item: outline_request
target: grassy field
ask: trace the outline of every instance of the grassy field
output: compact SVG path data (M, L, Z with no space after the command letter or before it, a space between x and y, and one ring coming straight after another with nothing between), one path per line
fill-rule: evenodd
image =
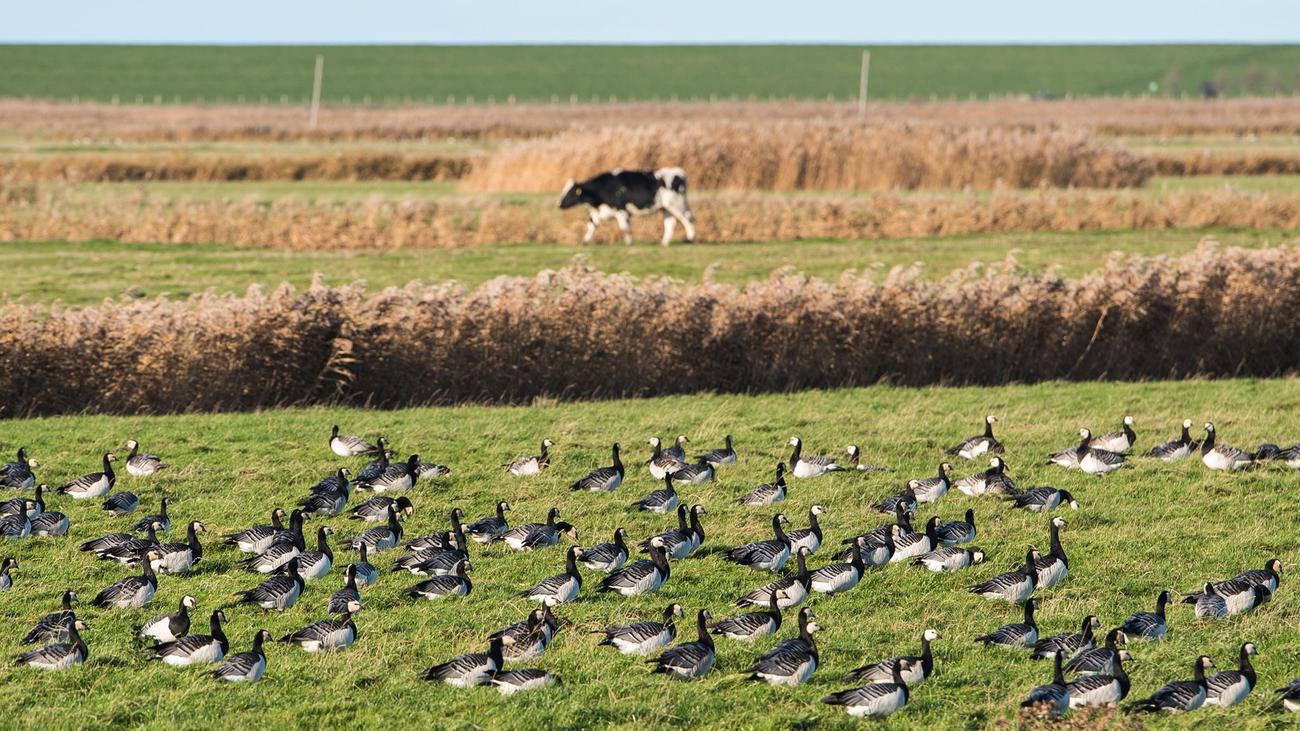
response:
M450 95L457 101L557 100L658 99L760 98L851 99L857 94L860 46L499 46L483 47L383 46L276 47L58 46L0 45L0 63L11 72L0 79L0 96L134 102L227 101L303 103L309 93L316 53L327 57L323 98L330 103L444 102ZM1097 95L1143 94L1153 81L1162 84L1166 93L1195 93L1201 81L1217 80L1228 94L1294 93L1300 46L1167 45L1108 46L872 46L872 98L940 97L1018 93ZM646 68L663 68L662 73L646 73Z
M741 728L804 727L854 728L859 724L817 700L848 685L839 676L864 662L913 651L924 628L938 628L937 675L916 691L912 705L879 728L986 728L1011 719L1024 694L1050 677L1050 668L1019 653L980 648L970 638L1020 617L1020 609L972 597L964 588L1014 565L1028 543L1046 548L1048 519L954 492L921 512L953 519L973 507L989 562L959 575L937 576L903 564L875 571L846 596L811 600L820 622L821 669L807 685L789 689L748 684L742 671L773 639L746 646L719 639L719 666L702 682L674 682L650 674L644 663L598 647L590 631L658 613L668 601L729 616L731 600L770 577L720 560L720 549L767 535L770 516L779 509L803 526L810 505L823 504L827 546L810 563L820 567L843 538L883 522L868 506L914 476L930 475L946 446L975 431L983 413L998 413L1011 471L1021 486L1049 484L1072 490L1081 502L1062 538L1071 559L1069 580L1041 594L1040 625L1045 633L1071 631L1090 612L1108 629L1135 610L1148 610L1160 589L1187 590L1279 557L1292 570L1300 556L1280 517L1300 511L1297 473L1279 468L1229 475L1208 472L1196 459L1172 465L1135 458L1133 468L1099 479L1041 464L1043 453L1069 445L1078 427L1113 428L1124 413L1136 416L1140 450L1169 437L1182 417L1216 421L1223 441L1242 446L1295 440L1300 381L1275 380L908 390L886 388L750 397L695 396L633 402L380 412L325 409L153 418L76 417L0 423L0 443L7 452L22 443L42 464L40 479L56 484L97 468L98 454L134 437L175 466L155 480L119 479L152 509L160 495L171 495L173 521L205 520L208 555L195 575L163 578L154 605L139 611L101 611L82 605L92 660L74 671L46 674L5 665L0 671L0 701L15 718L46 727L202 728L255 717L261 725L353 727L418 723L442 727L596 727L680 728L683 723ZM483 637L530 610L513 592L562 569L562 547L524 555L494 547L474 550L476 589L469 598L433 604L408 600L402 593L416 577L386 574L365 595L358 644L340 655L311 656L279 644L270 649L267 678L254 687L217 686L197 669L174 669L152 662L132 635L140 623L191 593L199 599L199 617L225 606L234 649L245 650L255 629L266 627L278 636L320 618L340 576L310 584L300 604L280 616L238 606L231 596L259 580L235 567L236 553L216 544L216 536L262 521L273 506L292 504L311 484L341 464L325 447L330 423L369 437L390 436L396 448L453 466L452 478L413 491L416 513L404 526L409 536L443 528L453 505L477 518L503 497L516 505L511 522L535 521L556 504L589 546L623 525L638 539L671 524L671 518L633 513L626 504L657 486L640 465L648 435L689 434L701 450L734 433L741 460L711 484L682 489L685 499L707 506L705 549L676 565L661 594L626 600L596 593L592 573L579 600L558 610L567 623L543 659L528 662L560 675L564 685L507 699L486 688L467 691L425 684L416 675L431 664L483 647ZM1259 689L1237 709L1198 711L1195 721L1247 729L1276 728L1282 722L1268 692L1300 673L1295 599L1287 573L1272 603L1256 613L1208 624L1196 621L1184 605L1170 607L1170 639L1158 645L1132 643L1134 699L1188 674L1194 657L1207 652L1222 669L1233 665L1241 641L1258 644ZM9 543L4 550L22 565L14 589L0 594L0 654L17 653L17 638L70 587L87 600L126 571L77 553L77 542L126 526L90 505L55 497L50 505L72 517L70 537ZM774 509L744 509L733 501L768 476L794 433L814 452L840 452L850 440L863 444L869 460L895 468L887 475L846 474L792 484L789 500ZM608 442L618 439L626 446L630 477L617 494L572 494L565 485L608 460ZM530 451L543 436L556 440L554 469L534 480L504 478L498 464ZM358 532L346 519L327 519L338 540ZM1169 729L1192 721L1157 717L1149 726ZM793 633L793 611L779 637ZM959 476L980 467L963 462Z
M752 244L675 245L665 250L656 244L621 245L507 244L436 250L321 252L244 248L215 244L135 244L111 242L17 242L0 245L0 267L23 274L0 285L0 295L32 301L60 300L69 305L90 304L123 294L141 297L183 296L209 289L242 293L251 283L271 287L283 282L305 287L318 272L329 285L364 280L372 290L414 281L437 282L453 279L472 286L499 275L529 276L543 269L560 269L580 255L598 270L699 281L707 269L715 280L739 284L767 277L775 269L786 266L830 280L847 270L881 269L920 262L936 278L974 262L997 263L1012 254L1024 269L1035 271L1054 265L1062 275L1077 276L1099 268L1113 251L1147 255L1187 253L1208 235L1225 245L1251 247L1295 241L1291 233L1255 230L1013 234L849 241L772 242Z

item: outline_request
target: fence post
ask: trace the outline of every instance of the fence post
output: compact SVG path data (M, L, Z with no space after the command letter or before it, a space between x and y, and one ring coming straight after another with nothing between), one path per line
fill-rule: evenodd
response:
M868 84L870 61L870 50L863 50L860 74L858 101L858 113L859 119L865 119L867 108Z
M313 89L309 121L310 128L316 129L318 120L323 74L324 59L323 55L316 55Z

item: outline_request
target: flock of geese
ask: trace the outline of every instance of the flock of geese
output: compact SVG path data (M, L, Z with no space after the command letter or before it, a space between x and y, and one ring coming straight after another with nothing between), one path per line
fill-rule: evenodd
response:
M688 459L685 435L666 447L656 436L644 466L660 487L628 505L631 510L676 516L676 526L637 541L619 526L607 542L582 547L577 529L553 506L542 522L511 522L511 503L501 499L492 514L472 520L453 507L446 530L408 537L401 522L413 513L412 489L421 481L447 477L449 467L423 462L417 453L398 460L383 437L375 443L341 433L336 424L327 443L338 458L369 460L357 472L341 466L314 486L292 511L275 508L268 522L223 535L222 549L241 552L250 585L238 602L281 613L298 604L309 584L337 573L329 526L320 526L310 544L304 532L310 518L346 516L362 527L342 544L356 555L341 567L342 585L324 604L328 615L277 639L310 652L343 651L358 640L357 615L365 605L363 591L382 579L372 559L384 552L400 553L391 570L421 577L403 593L409 601L442 601L472 594L471 546L499 545L514 551L540 551L571 538L562 570L517 593L538 608L486 638L486 651L453 657L420 673L423 678L462 688L491 684L505 695L550 685L558 679L543 667L509 667L541 658L565 624L556 608L599 593L629 597L660 592L705 542L704 505L690 503L677 487L707 483L738 460L730 435L718 449ZM937 502L952 488L972 496L988 495L1015 509L1044 514L1080 505L1070 492L1046 486L1020 490L1006 469L1004 444L994 435L995 416L987 416L983 432L951 447L946 458L989 459L989 468L958 480L945 460L932 476L908 480L904 489L873 506L890 520L843 539L833 558L814 567L812 557L831 545L819 522L826 508L811 505L805 527L793 528L783 512L771 516L771 533L721 552L722 559L771 579L734 601L743 613L717 618L705 607L694 612L694 634L678 634L686 609L670 602L659 616L601 630L599 643L625 655L645 656L653 672L679 679L701 678L716 667L719 640L747 643L786 629L785 613L797 607L794 634L750 662L744 672L755 682L794 686L810 679L820 666L817 615L805 602L819 594L824 602L854 589L869 572L900 561L945 575L984 563L975 509L959 519L912 524L919 504ZM1118 704L1131 694L1125 663L1133 660L1134 642L1157 642L1167 637L1169 592L1161 592L1152 611L1137 611L1102 634L1098 616L1083 617L1076 632L1043 636L1036 622L1037 594L1067 579L1071 563L1061 539L1067 520L1057 514L1047 519L1048 552L1028 546L1018 567L970 586L973 596L1023 605L1023 621L995 628L974 641L1053 661L1052 681L1031 690L1023 704L1056 716L1078 707ZM155 512L134 520L132 530L84 540L81 551L135 572L97 592L90 604L100 610L139 610L152 604L162 575L182 577L204 558L203 520L183 522L184 540L164 541L174 528L166 497ZM55 495L75 501L94 501L113 516L134 516L142 501L119 487L115 454L103 454L100 469L51 490L36 478L37 461L20 448L14 461L0 467L0 486L33 493L0 503L0 535L9 540L69 535L72 520L46 503ZM139 636L154 643L149 656L170 666L208 666L216 680L256 682L268 671L267 646L278 638L262 628L253 633L248 651L232 653L223 608L209 612L206 633L191 632L197 600L185 594L172 611L142 621ZM905 707L913 692L938 669L932 646L942 635L927 628L917 655L889 657L857 668L846 676L855 685L821 699L853 716L884 717ZM1235 668L1212 673L1208 655L1194 659L1191 679L1173 681L1129 707L1135 711L1192 711L1204 705L1234 706L1254 690L1256 645L1248 641L1241 647ZM70 669L88 659L87 624L76 613L77 591L67 590L58 608L39 619L21 640L35 647L15 658L18 664L46 670ZM1268 443L1250 452L1221 444L1211 423L1198 444L1186 420L1178 437L1145 452L1148 457L1171 462L1198 454L1207 469L1234 470L1274 463L1300 469L1300 445L1283 449ZM1282 563L1273 559L1224 581L1211 581L1183 597L1199 619L1215 620L1258 608L1278 590ZM799 438L791 437L789 459L774 466L773 478L734 500L739 505L758 508L776 505L787 497L787 477L813 479L839 472L887 472L887 468L864 463L858 446L848 446L846 459L806 454ZM1128 466L1137 440L1132 417L1125 417L1120 430L1096 437L1083 428L1075 445L1047 456L1048 463L1100 476ZM628 472L615 442L609 463L572 482L570 490L612 492L622 487ZM147 480L170 466L131 439L124 467L130 476ZM524 479L551 469L553 441L545 439L538 452L503 465L510 474ZM1300 678L1279 691L1286 710L1300 710ZM16 560L0 561L0 591L15 588ZM354 500L358 487L374 496Z

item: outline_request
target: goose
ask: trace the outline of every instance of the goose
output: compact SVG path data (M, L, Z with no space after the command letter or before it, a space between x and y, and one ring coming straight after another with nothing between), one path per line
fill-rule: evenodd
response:
M350 540L348 545L351 550L358 550L364 544L370 552L377 553L391 549L401 543L403 535L403 530L398 520L398 510L395 504L388 508L386 525L377 526L368 529ZM405 514L410 515L409 511Z
M1207 656L1201 655L1194 665L1194 680L1171 682L1162 687L1148 698L1135 704L1133 710L1141 712L1188 712L1201 708L1207 696L1207 684L1206 671L1214 666L1212 660Z
M240 563L245 569L259 573L271 573L284 566L287 562L301 554L306 548L302 530L305 516L300 510L294 510L290 517L290 529L286 532L279 533L268 547L258 555L244 560Z
M739 499L738 504L752 506L767 506L783 500L787 497L787 485L784 477L785 471L785 465L782 461L776 465L776 476L773 482L761 484Z
M510 548L521 551L530 551L556 544L561 534L567 534L576 541L578 537L576 528L567 522L556 520L560 515L559 507L552 507L548 512L546 524L528 523L512 528L497 536L494 540L501 540Z
M831 595L842 593L856 586L865 572L865 565L863 559L864 544L859 537L851 549L850 561L846 563L842 562L831 563L812 572L809 577L809 588L814 591Z
M40 466L36 460L28 458L25 449L20 447L17 452L15 461L0 465L0 488L27 489L36 484L36 479L32 470Z
M388 508L393 505L400 513L413 514L414 510L413 504L409 498L402 496L395 499L385 496L377 496L368 499L354 507L348 516L350 520L360 520L364 522L377 522L386 520Z
M1074 674L1083 675L1112 675L1120 658L1121 649L1118 644L1127 643L1127 638L1122 629L1116 628L1108 632L1102 647L1094 647L1080 651L1070 660L1066 670ZM1058 654L1063 651L1058 649Z
M163 497L160 501L160 510L158 514L147 515L139 519L134 525L133 530L138 532L147 530L151 524L157 524L153 527L159 532L165 533L170 531L171 526L171 522L168 514L169 498Z
M465 526L465 530L476 543L486 544L500 537L510 529L504 513L512 508L507 501L502 500L497 503L495 515L479 519Z
M1080 677L1065 684L1069 694L1069 707L1073 709L1094 706L1104 706L1117 704L1127 696L1131 687L1130 679L1124 667L1122 659L1117 659L1114 675L1093 675Z
M941 548L918 556L912 560L912 565L923 566L931 572L940 573L957 571L983 562L986 556L982 549L977 546L959 547L954 547Z
M39 642L66 642L68 639L67 624L76 619L72 605L78 600L75 592L67 589L62 596L60 609L43 616L21 640L22 644L33 644Z
M1252 457L1255 462L1267 462L1276 460L1282 457L1282 450L1278 445L1271 443L1263 443L1252 453Z
M297 602L304 588L304 581L300 571L300 561L297 556L288 561L284 572L271 577L252 589L239 593L242 602L255 604L263 609L283 612Z
M1069 491L1051 487L1035 487L1017 495L1006 497L1013 502L1014 507L1036 513L1049 512L1062 505L1068 505L1071 509L1078 510L1080 505L1075 498Z
M141 561L141 575L128 577L114 583L99 592L92 601L92 605L99 608L141 608L148 604L157 590L157 578L153 568L153 561L162 557L156 550L149 549Z
M1031 654L1034 659L1048 659L1058 650L1064 652L1068 660L1072 660L1082 652L1094 648L1094 629L1101 627L1097 616L1089 615L1083 619L1080 632L1059 634L1039 639L1035 645Z
M852 544L857 537L861 537L866 544L882 543L891 531L891 527L897 525L900 529L900 534L905 535L914 531L911 521L912 513L906 506L901 504L896 506L894 514L896 522L890 523L884 523L858 536L842 540L841 543L846 545ZM845 552L845 556L849 555Z
M846 675L846 681L887 682L892 680L894 667L905 660L910 668L901 675L910 688L920 684L934 673L934 661L931 643L942 638L941 634L935 629L926 629L922 635L920 655L889 658L876 663L857 668Z
M656 593L669 579L671 572L663 541L657 537L650 539L649 550L650 559L640 559L611 574L603 579L599 588L602 592L613 591L627 597L648 593Z
M1126 463L1123 455L1115 452L1098 448L1091 446L1091 432L1085 428L1079 430L1080 443L1075 449L1079 468L1086 474L1097 475L1104 475L1124 467Z
M1041 555L1032 547L1027 551L1025 563L1022 568L996 576L971 588L970 592L987 598L1019 603L1030 597L1037 586L1037 572L1035 568L1035 561Z
M1255 586L1262 586L1272 592L1276 590L1279 584L1283 566L1279 559L1274 558L1267 561L1263 569L1253 569L1241 573L1231 579L1215 583L1216 593L1223 595L1241 595L1240 599L1244 601L1250 593L1250 589ZM1184 603L1194 603L1201 592L1196 592L1185 596Z
M1300 469L1300 444L1295 444L1281 451L1278 458L1286 463L1289 468L1296 469Z
M158 645L154 649L153 658L175 667L182 667L199 663L214 663L222 660L229 648L229 642L222 628L226 618L222 610L216 609L210 616L210 635L186 635L174 641Z
M873 510L887 514L897 513L900 508L907 512L915 512L918 502L915 489L919 484L920 480L910 480L904 490L872 505Z
M1007 465L1001 457L992 457L990 461L990 467L983 472L963 479L956 483L956 487L962 492L971 496L979 496L987 493L1000 497L1013 497L1019 494L1013 479L1007 474Z
M44 499L48 485L40 484L36 488L34 497L30 499L22 497L13 498L0 504L0 515L24 515L30 519L34 519L44 512L46 505Z
M18 540L26 538L31 534L31 521L25 511L19 514L11 514L0 517L0 537L9 540Z
M651 673L663 673L675 679L687 680L702 677L711 671L716 659L716 653L713 641L708 629L708 623L712 614L706 609L700 609L697 615L697 639L693 642L683 643L667 649L658 657L647 661L656 665Z
M836 560L841 561L852 559L856 554L865 566L880 567L892 562L897 554L897 544L904 535L901 527L896 524L890 524L883 541L878 543L868 542L865 538L859 537L854 539L854 545L836 555ZM918 534L905 534L914 536Z
M676 479L687 484L703 484L714 481L717 472L713 464L705 460L701 460L696 463L685 465L670 475Z
M518 662L541 657L550 641L551 635L546 629L545 619L549 605L531 611L525 620L511 625L495 633L488 638L488 642L501 637L508 637L512 640L503 645L503 660L509 662Z
M134 512L138 507L140 502L138 496L133 493L125 491L119 491L110 495L102 504L102 509L112 515L120 517Z
M31 519L31 530L33 535L52 537L58 537L66 535L70 526L69 518L64 513L56 511L44 511Z
M1055 516L1051 519L1049 531L1050 549L1048 554L1037 559L1034 563L1039 588L1044 589L1052 587L1064 580L1068 576L1069 560L1060 542L1060 529L1066 526L1067 522L1059 516Z
M798 623L799 632L795 637L777 642L763 657L799 649L802 646L811 647L812 635L822 629L818 623L814 621L816 616L811 608L805 607L798 612Z
M685 463L686 459L686 453L684 445L691 441L686 435L678 435L674 441L674 445L664 450L668 454L674 457L679 461Z
M713 450L703 455L697 457L697 462L707 462L714 466L734 464L737 462L737 455L733 448L733 437L727 434L724 438L724 447Z
M570 485L570 490L602 491L607 492L616 490L622 483L624 475L624 466L619 458L620 447L619 443L614 443L611 448L612 460L612 466L599 468L590 472L584 477Z
M345 612L349 603L355 603L362 606L362 600L358 588L358 572L356 564L349 564L345 569L344 573L345 577L344 588L333 593L327 605L327 612L332 614Z
M849 457L849 463L852 468L858 471L871 472L889 472L889 468L861 462L861 448L855 444L851 444L846 446L846 451Z
M187 635L191 625L189 610L197 608L197 601L194 597L186 595L181 599L176 613L159 615L146 622L142 627L139 633L139 637L152 639L160 643L169 643Z
M413 473L415 481L424 480L428 481L452 475L452 469L446 465L417 461Z
M778 594L778 604L782 610L788 609L801 603L807 598L810 587L811 575L805 562L811 552L806 545L795 550L797 569L795 576L778 578L740 598L735 602L735 606L765 606L772 595Z
M322 480L313 487L309 496L301 500L299 504L307 514L317 514L327 517L334 517L344 510L351 495L352 484L349 478L350 471L346 468L339 468L335 474Z
M1188 456L1196 449L1197 445L1190 435L1190 429L1193 423L1191 419L1186 419L1182 422L1181 435L1177 439L1161 444L1148 451L1147 456L1158 458L1164 461L1169 462L1180 460Z
M683 616L683 608L677 603L666 606L660 622L644 620L627 625L611 627L597 632L605 635L598 644L602 646L612 646L622 654L643 655L659 650L674 641L676 634L674 618Z
M432 601L449 596L468 596L472 591L473 585L467 573L470 569L467 561L459 561L452 573L444 575L432 577L409 588L406 592L407 596L413 598L421 598Z
M924 532L904 534L894 537L894 550L889 559L890 562L897 562L911 559L940 547L939 537L938 533L941 521L938 516L933 516L927 520Z
M441 681L458 688L468 688L489 683L491 679L504 665L503 654L503 647L511 638L500 637L490 641L488 653L477 653L458 656L444 663L430 667L420 676L426 681Z
M225 544L236 546L239 551L246 553L261 553L271 546L277 537L287 533L282 521L286 513L283 508L276 507L271 514L271 525L258 525L236 533L228 534L223 536Z
M825 514L826 510L822 505L812 505L809 511L809 527L787 531L786 536L791 546L791 551L797 553L800 548L808 548L811 554L819 549L822 543L823 535L818 516Z
M376 567L368 561L368 547L363 543L360 548L358 560L353 564L356 568L356 577L357 583L361 586L366 587L376 585L378 578L378 571Z
M1251 693L1257 682L1256 672L1249 657L1258 653L1253 642L1246 642L1240 646L1238 669L1217 672L1206 679L1207 693L1204 704L1208 706L1230 707L1239 703Z
M44 670L57 670L66 669L85 661L89 654L88 647L79 633L87 627L83 621L74 618L67 625L68 642L47 645L21 653L16 658L14 663Z
M367 442L359 436L339 435L339 425L333 425L328 444L333 453L341 457L352 457L377 453L380 448Z
M126 447L130 450L126 460L126 470L131 476L140 477L150 476L169 467L158 455L139 452L139 443L135 439L131 439L126 442Z
M1069 711L1070 703L1070 693L1065 681L1063 673L1063 653L1059 651L1053 655L1053 678L1050 684L1039 686L1033 689L1026 700L1020 704L1022 708L1044 708L1050 717L1056 718Z
M1054 465L1067 469L1077 469L1079 465L1077 445L1073 445L1065 449L1048 454L1048 459L1047 464Z
M859 717L881 718L892 714L905 706L911 694L901 674L910 668L910 663L904 660L894 666L890 682L868 684L861 687L840 691L821 698L823 704L843 706L850 716Z
M460 507L453 507L449 514L451 529L450 533L446 531L423 535L406 542L405 547L416 551L423 551L436 549L445 550L457 549L463 551L467 546L467 538L462 521L464 514Z
M280 642L296 644L307 652L334 651L346 649L354 642L359 634L352 616L361 609L360 603L353 602L348 605L347 610L337 618L318 621L280 638Z
M677 513L679 526L675 529L658 534L640 542L640 550L644 553L649 551L650 544L656 539L660 540L668 557L675 560L684 558L702 545L705 537L699 517L707 512L701 505L695 504L687 511L685 505L679 505Z
M666 487L650 493L644 498L630 505L643 512L663 513L673 510L679 503L679 497L673 486L673 474L667 473L662 478Z
M378 478L390 465L389 443L385 437L381 436L377 438L377 456L368 463L356 476L356 481L367 481Z
M156 529L159 524L155 522L148 524L145 538L139 538L129 535L126 540L96 552L97 557L102 560L115 560L125 566L132 566L139 562L141 553L159 545Z
M85 542L79 545L78 550L84 552L91 552L99 554L112 548L139 539L131 534L118 532L105 535Z
M724 555L725 559L734 563L761 570L779 571L789 558L792 546L782 527L789 522L784 514L776 514L772 519L774 538L733 548Z
M659 437L655 436L647 440L653 450L651 456L645 463L652 477L661 481L665 476L673 473L686 466L684 459L662 449L662 443Z
M1204 426L1207 435L1201 444L1202 461L1205 466L1213 470L1234 471L1250 466L1254 463L1253 456L1249 453L1231 446L1216 443L1216 432L1214 424L1207 422Z
M778 591L770 594L767 610L760 612L749 612L717 622L711 629L711 633L744 642L752 642L759 637L775 633L781 626L782 616L779 602L783 597L783 592Z
M415 484L420 463L420 456L416 454L411 454L406 462L399 462L391 465L378 476L364 482L357 481L357 487L368 489L379 495L388 492L404 492L410 490Z
M523 620L512 624L488 637L489 642L493 637L499 636L510 635L516 640L516 646L531 633L544 637L547 642L553 639L559 630L559 620L553 612L553 607L558 606L558 602L553 599L547 599L541 602L541 607L535 609ZM506 660L518 659L518 653L507 647L505 651Z
M777 647L760 657L753 665L745 670L750 673L749 679L766 682L771 685L798 685L808 680L817 669L820 659L819 649L812 633L820 628L814 623L810 624L806 618L811 615L805 611L800 614L800 635L796 640L779 643Z
M169 543L160 545L157 550L162 555L156 569L169 574L179 574L187 572L203 558L203 550L197 534L206 530L205 525L202 521L192 521L187 525L186 542L182 543Z
M102 471L88 474L74 480L59 487L57 491L76 500L94 499L99 498L110 492L114 485L116 476L112 467L112 462L116 461L116 456L111 453L104 453L102 460Z
M1117 453L1125 453L1131 450L1136 441L1136 435L1132 427L1135 422L1133 416L1125 416L1122 421L1121 430L1107 433L1092 439L1090 446L1094 448Z
M580 546L570 546L566 553L565 572L544 579L528 589L518 593L517 595L533 601L543 602L550 600L560 603L571 601L577 598L582 586L582 579L576 564L578 557L583 553Z
M592 547L584 549L580 554L580 560L589 569L606 573L611 573L621 568L629 557L629 549L626 542L626 530L620 527L615 530L612 542L598 544Z
M791 456L788 463L791 474L800 479L818 477L834 472L844 471L844 467L840 466L834 458L822 456L806 457L802 455L802 443L798 436L792 436L788 442L793 448Z
M1195 614L1197 618L1222 618L1235 613L1247 612L1268 601L1271 597L1271 593L1265 585L1244 585L1233 582L1225 582L1228 586L1224 587L1210 583L1205 584L1202 592L1188 596L1183 602L1193 602L1195 606Z
M1292 680L1287 686L1274 691L1280 695L1280 699L1286 711L1291 712L1295 712L1300 711L1300 678Z
M449 535L453 548L420 550L406 555L394 561L394 570L405 570L413 574L423 576L434 576L443 575L453 572L458 561L469 561L468 554L459 548L454 538Z
M1121 625L1120 629L1128 636L1159 641L1164 639L1167 633L1166 616L1166 607L1170 600L1170 593L1162 590L1157 599L1155 610L1151 612L1140 611L1133 614Z
M1024 617L1022 622L1005 625L990 633L976 637L974 641L983 643L986 647L992 645L1017 648L1033 648L1038 641L1039 633L1034 615L1038 604L1038 599L1030 598L1024 602Z
M328 536L333 534L333 529L327 526L321 526L317 532L317 549L313 551L301 551L297 557L299 564L299 572L304 580L312 580L320 578L328 574L332 568L333 554L328 544Z
M495 673L489 682L503 695L512 695L521 691L544 687L560 683L558 678L545 670L537 668L525 668Z
M939 546L954 546L960 544L973 542L977 534L977 528L975 522L975 513L973 509L967 509L964 520L945 522L938 526L936 533Z
M1203 591L1184 600L1193 599L1195 606L1195 616L1199 619L1209 618L1220 619L1229 615L1228 607L1224 598L1217 595L1215 586L1211 583L1205 583Z
M11 572L19 568L18 562L11 557L6 557L0 564L0 591L6 591L12 588L14 584L14 580Z
M506 465L506 469L514 476L526 476L538 474L550 467L549 448L554 446L554 442L548 438L542 440L539 454L520 457Z
M264 642L273 640L270 632L264 629L259 629L255 634L250 651L227 656L220 666L211 673L212 677L218 680L230 682L258 682L264 674L267 663L264 647Z
M937 476L916 480L914 485L910 485L911 490L919 503L935 502L946 494L952 484L947 471L953 469L950 463L944 462L939 465Z
M973 460L985 454L1000 454L1004 453L1004 446L993 436L993 424L998 422L998 417L990 415L985 417L985 426L983 434L968 438L950 448L947 453L953 456L958 456L964 459Z

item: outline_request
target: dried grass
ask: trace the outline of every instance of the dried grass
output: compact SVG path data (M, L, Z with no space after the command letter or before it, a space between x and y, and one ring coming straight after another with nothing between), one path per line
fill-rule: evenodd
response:
M0 181L13 182L54 181L79 182L184 181L337 180L361 181L378 180L448 181L458 179L467 173L474 161L474 156L453 154L421 155L348 151L303 155L218 155L185 153L143 154L69 154L0 158Z

